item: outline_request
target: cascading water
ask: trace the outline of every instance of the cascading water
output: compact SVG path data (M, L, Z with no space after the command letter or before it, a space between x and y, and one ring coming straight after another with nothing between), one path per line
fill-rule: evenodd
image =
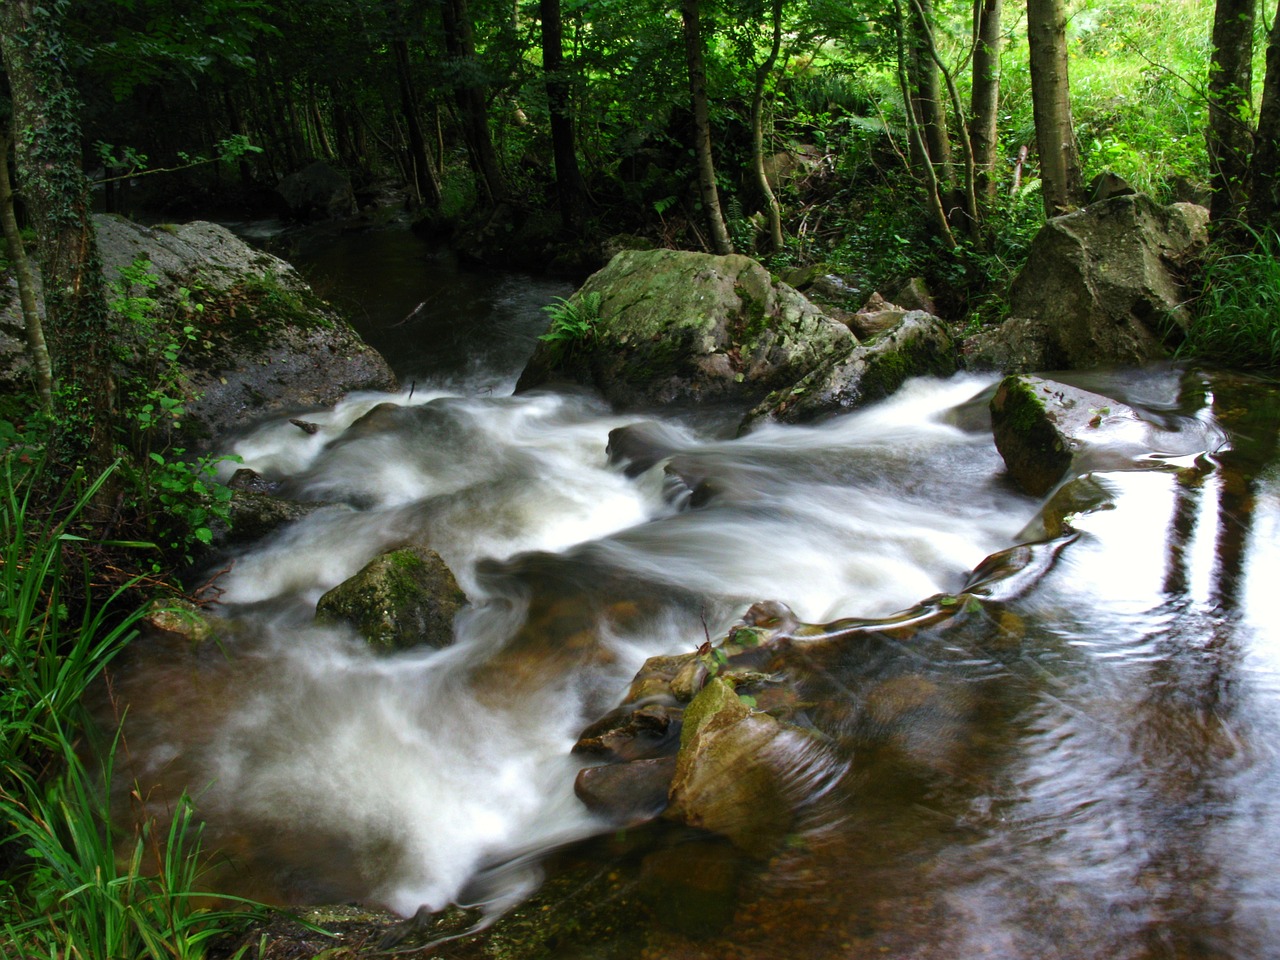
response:
M510 394L517 369L484 365L470 381L424 373L398 396L352 396L332 410L307 412L314 434L280 418L238 438L233 451L293 499L323 503L305 518L226 560L218 643L177 650L146 641L116 681L116 697L129 706L126 748L142 792L156 809L190 789L229 865L218 881L290 902L372 900L402 913L473 901L496 913L536 888L538 854L612 827L588 813L572 789L582 758L569 753L581 728L613 707L646 657L691 650L727 629L754 601L780 600L807 622L890 615L932 595L958 593L984 558L1016 543L1043 506L1008 485L984 415L988 377L912 382L887 402L812 426L767 426L733 439L717 417L615 414L586 393ZM1280 891L1259 849L1280 840L1274 736L1280 719L1280 638L1263 604L1280 562L1276 469L1250 474L1247 528L1231 470L1196 472L1182 447L1177 470L1100 472L1075 524L1080 536L982 619L911 643L836 655L811 681L821 703L847 698L863 719L820 718L836 747L828 756L796 751L797 789L820 794L798 839L756 876L748 905L705 956L841 956L860 949L898 956L1267 956ZM350 630L314 623L316 599L378 554L408 541L428 545L445 559L469 598L450 647L376 654ZM1131 384L1165 435L1205 419L1212 401L1178 412L1176 371ZM606 452L620 427L651 441L646 455Z

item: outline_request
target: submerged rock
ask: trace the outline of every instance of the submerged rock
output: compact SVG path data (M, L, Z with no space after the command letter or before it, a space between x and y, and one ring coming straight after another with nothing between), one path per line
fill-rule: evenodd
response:
M604 269L591 276L568 304L588 331L575 339L540 344L518 383L517 391L532 389L560 378L595 387L618 408L635 408L660 404L725 401L750 402L791 383L833 359L847 355L857 343L852 333L786 284L776 283L759 263L740 255L723 256L668 250L621 251Z
M388 553L374 559L356 574L323 595L317 605L317 621L330 623L343 622L350 624L376 649L388 651L422 645L445 647L453 641L453 619L467 601L453 574L437 554L423 548L409 547Z

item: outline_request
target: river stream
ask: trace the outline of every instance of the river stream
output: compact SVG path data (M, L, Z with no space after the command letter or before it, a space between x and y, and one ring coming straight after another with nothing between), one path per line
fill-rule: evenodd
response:
M1280 462L1275 454L1280 393L1268 383L1174 368L1094 374L1081 384L1133 405L1154 428L1143 463L1097 470L1077 491L1068 535L1026 576L989 588L989 602L904 639L852 645L823 665L810 683L841 690L863 719L816 718L836 746L821 758L796 756L801 818L783 846L750 856L707 838L658 829L624 840L574 797L577 732L617 703L646 657L689 651L725 633L756 600L783 601L805 622L887 617L928 597L960 593L985 557L1042 534L1042 502L1018 493L1007 480L984 413L993 377L914 381L885 403L809 426L764 426L738 439L726 410L617 414L588 392L511 393L560 283L468 273L405 235L388 232L344 238L302 259L319 292L359 306L364 335L390 357L406 387L397 396L353 395L332 409L303 412L319 429L308 435L284 418L262 422L227 448L293 498L324 503L315 513L225 560L219 610L229 623L216 643L193 648L145 638L113 683L118 703L126 703L129 770L157 813L188 789L224 854L218 882L285 903L365 901L405 914L464 902L495 916L537 890L550 850L598 859L639 906L596 947L565 949L566 957L1263 958L1280 954L1280 763L1280 630L1269 604L1280 581ZM316 599L378 554L407 541L427 543L446 560L469 598L451 647L377 655L349 630L313 623ZM610 430L654 423L670 455L633 477L606 457ZM696 500L663 467L703 480Z

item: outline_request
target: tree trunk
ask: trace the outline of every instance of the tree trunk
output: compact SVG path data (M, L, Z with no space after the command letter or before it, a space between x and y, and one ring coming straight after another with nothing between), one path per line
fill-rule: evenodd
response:
M921 126L928 160L933 165L943 193L949 192L954 179L946 114L942 96L942 86L937 64L931 53L932 13L932 0L912 0L910 17L910 76L912 80L912 105Z
M996 165L998 146L998 102L999 98L1002 0L974 0L974 45L972 67L971 102L969 132L975 168L975 191L983 206L989 209L995 200L997 191Z
M1217 223L1242 220L1246 206L1247 174L1252 143L1249 119L1252 112L1252 63L1256 0L1217 0L1211 38L1211 56L1208 80L1209 121L1207 135L1211 197L1210 206L1211 220Z
M102 473L113 461L114 437L111 349L115 338L91 219L88 183L82 171L79 103L65 65L73 58L62 37L61 6L30 0L6 0L0 4L0 43L12 93L16 161L23 197L37 233L45 304L44 333L48 336L58 433L56 440L60 461L81 464L92 474Z
M906 45L908 26L900 0L894 0L897 73L899 88L907 107L905 119L912 157L924 158L915 165L920 172L924 182L926 206L934 229L947 249L955 249L956 241L947 218L934 165L928 161L928 153L921 125L915 112L911 107L912 87L909 75L909 56Z
M43 323L38 309L35 280L16 219L14 208L14 197L8 170L8 154L11 142L6 134L0 132L0 218L8 247L10 260L16 277L23 320L28 357L33 370L37 394L42 410L47 414L52 414L52 379L50 359L43 331Z
M564 61L560 0L540 0L541 36L544 78L547 93L558 203L563 224L567 230L577 230L585 219L583 185L577 157L575 127L570 92L570 80Z
M694 123L694 146L697 164L699 192L706 214L715 253L725 255L733 253L733 247L720 205L713 161L703 42L701 31L699 0L681 0L681 10Z
M483 85L479 80L472 25L466 0L443 0L440 5L446 48L458 77L454 90L464 135L473 167L490 204L495 206L506 199L507 190L490 134Z
M777 61L781 47L782 25L782 0L771 0L771 47L766 59L757 67L754 79L751 116L752 132L752 155L754 172L758 187L764 199L772 252L781 253L784 246L781 218L781 208L767 177L764 159L764 99L765 87Z
M1256 230L1280 230L1280 8L1269 32L1266 54L1266 70L1251 167L1249 211L1249 223Z
M438 210L443 196L432 160L428 151L419 115L417 92L411 75L407 40L399 36L390 43L395 61L397 81L400 96L401 112L406 122L408 149L408 165L411 180L420 204L432 210Z
M1083 199L1082 176L1070 105L1068 64L1065 38L1066 18L1064 0L1027 0L1028 39L1034 121L1040 163L1042 192L1046 216L1052 218L1081 206Z

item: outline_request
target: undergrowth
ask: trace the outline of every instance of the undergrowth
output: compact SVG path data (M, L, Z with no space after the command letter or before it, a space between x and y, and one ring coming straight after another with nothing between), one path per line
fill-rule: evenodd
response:
M1179 348L1179 356L1200 358L1235 367L1250 368L1280 366L1280 238L1274 230L1253 234L1254 247L1243 251L1220 252L1207 258L1203 273L1203 291L1195 307L1195 317L1184 341Z

